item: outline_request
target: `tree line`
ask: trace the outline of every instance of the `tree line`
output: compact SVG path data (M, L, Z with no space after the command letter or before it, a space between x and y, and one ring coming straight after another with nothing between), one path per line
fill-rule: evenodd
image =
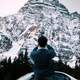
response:
M0 63L0 80L15 80L24 75L28 73L34 71L32 70L32 66L29 62L29 59L27 55L28 55L27 49L26 51L25 49L25 53L24 55L21 51L18 55L18 59L16 56L13 62L11 62L11 57L9 57L8 61L6 58L2 61ZM58 63L54 63L53 61L54 70L64 72L74 77L79 80L80 78L80 67L76 65L75 69L71 69L70 67L65 64L63 64L61 59L59 57L59 62Z

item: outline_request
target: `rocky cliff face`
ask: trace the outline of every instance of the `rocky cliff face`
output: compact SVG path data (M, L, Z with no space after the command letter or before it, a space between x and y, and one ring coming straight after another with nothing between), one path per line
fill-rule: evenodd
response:
M80 39L80 14L76 13L78 12L70 13L69 13L68 9L57 0L30 0L16 13L18 14L8 16L1 18L0 19L0 32L4 33L4 34L8 35L8 36L11 40L16 42L22 39L24 39L24 45L23 43L24 48L26 45L28 48L29 53L36 44L36 42L37 38L41 35L45 35L48 38L49 42L48 42L53 48L54 46L55 52L58 54L56 55L62 56L63 63L64 62L69 61L73 56L77 56L80 57Z
M2 53L9 50L12 46L12 42L8 37L1 33L0 34L0 53Z

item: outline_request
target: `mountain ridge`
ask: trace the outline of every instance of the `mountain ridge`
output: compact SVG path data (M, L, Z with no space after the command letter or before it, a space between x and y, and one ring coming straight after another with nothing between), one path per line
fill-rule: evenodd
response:
M23 47L27 46L28 48L29 46L28 52L30 53L33 48L35 47L32 47L36 45L36 41L39 35L45 35L48 39L49 40L48 43L54 48L56 53L58 54L56 55L61 55L63 60L63 62L69 61L67 62L69 62L71 58L73 58L73 56L77 56L80 57L79 51L80 51L78 48L79 48L79 43L78 45L80 37L79 33L79 29L80 23L79 25L80 20L79 16L80 16L77 12L73 13L70 13L66 7L60 3L59 2L58 0L29 0L18 12L19 13L10 16L4 17L2 18L1 16L0 23L0 32L7 33L9 37L11 40L16 42L22 39L24 39L24 42ZM50 2L53 1L53 4ZM68 52L69 52L69 54L65 53ZM32 41L32 42L30 41L31 39ZM49 3L47 2L49 1ZM69 57L70 55L71 57ZM20 36L21 35L23 36Z

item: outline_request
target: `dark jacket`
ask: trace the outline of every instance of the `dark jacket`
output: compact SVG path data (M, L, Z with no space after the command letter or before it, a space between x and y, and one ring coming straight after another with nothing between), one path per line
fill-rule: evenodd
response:
M52 62L52 58L56 55L53 48L52 47L48 45L47 48L48 49L41 48L43 49L38 49L38 47L35 47L32 52L30 56L34 63L34 64L33 67L34 65L33 69L36 77L43 77L51 75L53 72L53 67L51 63Z

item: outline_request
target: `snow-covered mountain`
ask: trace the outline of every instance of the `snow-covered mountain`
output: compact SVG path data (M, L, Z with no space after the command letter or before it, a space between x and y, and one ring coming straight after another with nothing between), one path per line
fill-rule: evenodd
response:
M0 34L0 53L7 51L12 47L12 41L6 36L1 33Z
M78 12L70 13L69 13L68 9L62 4L57 0L29 0L15 15L11 15L4 17L0 17L0 32L8 37L11 41L16 43L22 40L24 40L24 43L22 45L23 47L27 47L28 49L29 54L31 51L37 44L36 42L38 37L43 34L44 35L48 38L48 43L54 48L56 53L57 53L57 57L59 55L63 61L64 63L69 62L73 59L74 55L76 58L80 57L80 27L80 14L76 13ZM0 50L0 52L2 55L3 53ZM4 50L3 49L1 46L0 49ZM11 48L8 49L8 50L9 51ZM77 62L73 63L75 64ZM5 49L4 51L6 51ZM72 60L74 61L76 60Z

